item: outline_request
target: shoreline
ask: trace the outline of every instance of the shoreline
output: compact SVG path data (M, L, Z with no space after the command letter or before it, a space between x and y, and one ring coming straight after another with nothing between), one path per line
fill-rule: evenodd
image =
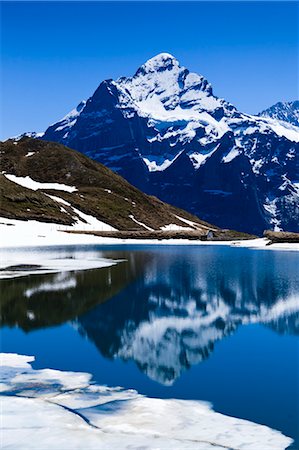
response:
M103 230L93 232L103 235L99 237L89 230L87 234L85 230L73 232L72 227L64 227L60 225L35 221L23 221L10 219L0 218L0 252L4 250L41 248L44 247L67 246L94 245L108 246L131 245L149 245L158 246L165 245L206 246L221 246L240 247L256 249L290 251L299 251L299 243L274 243L270 245L268 238L218 240L202 240L193 238L184 238L181 234L179 238L170 237L164 238L162 234L157 238L150 239L141 237L136 238L109 237L104 235Z
M81 241L59 243L51 242L51 244L37 245L28 245L27 243L20 246L14 246L0 247L0 279L18 278L26 276L78 271L106 268L122 262L124 260L113 260L97 256L98 249L94 249L93 246L98 246L105 250L105 247L143 247L180 246L191 247L218 246L234 248L245 248L255 250L265 250L294 252L299 252L299 244L277 244L267 245L267 240L263 238L249 241L207 241L205 242L180 239L166 240L136 240L132 239L124 240L113 238L100 238L98 237L94 240L81 242ZM91 254L84 251L81 252L81 247L90 247ZM76 247L74 251L72 247Z

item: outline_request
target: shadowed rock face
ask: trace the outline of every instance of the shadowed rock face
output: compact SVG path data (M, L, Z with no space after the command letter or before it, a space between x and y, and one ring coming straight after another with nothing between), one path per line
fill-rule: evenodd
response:
M152 188L154 195L160 198L168 198L170 203L186 208L186 203L190 212L204 211L204 217L224 228L229 224L235 229L251 230L257 235L268 225L257 195L254 176L252 169L247 157L241 153L232 160L230 164L222 164L221 161L230 150L233 138L231 134L226 134L221 139L216 150L207 160L205 164L195 170L188 156L184 151L165 172L152 172ZM181 183L180 189L176 191L176 184Z
M171 54L160 54L146 62L132 77L103 81L92 96L61 120L47 129L42 139L60 142L73 148L106 165L145 192L159 196L162 200L184 208L193 213L220 226L261 234L265 228L299 231L298 186L299 160L299 131L296 117L298 106L296 101L291 105L279 104L257 116L251 116L240 112L228 102L215 96L211 86L203 76L188 72Z

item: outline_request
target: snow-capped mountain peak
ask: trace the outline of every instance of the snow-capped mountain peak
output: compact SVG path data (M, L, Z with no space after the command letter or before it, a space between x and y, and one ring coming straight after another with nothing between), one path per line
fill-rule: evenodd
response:
M210 84L201 76L194 73L190 73L185 67L180 66L178 60L168 53L161 53L148 61L139 68L133 77L129 78L123 77L116 81L116 85L127 92L142 115L149 116L159 120L163 120L169 118L190 119L189 110L198 110L205 106L199 104L204 97L212 95L212 89ZM168 112L170 111L175 112L175 114Z
M172 55L170 53L162 52L164 53L160 53L146 61L137 71L136 74L137 75L141 73L145 74L146 73L151 73L159 71L171 70L175 67L179 67L179 63L177 59Z
M158 81L158 80L164 82L164 86L155 86L161 88L169 88L171 84L176 83L178 90L185 90L191 88L197 88L212 94L212 88L211 86L204 77L195 73L190 73L188 69L180 65L179 61L173 56L168 53L162 53L150 59L140 67L131 79L121 78L124 80L134 80L136 85L140 84L146 78L147 80L152 79L152 84Z
M291 184L298 183L299 129L294 122L298 109L298 103L276 105L258 116L242 113L229 102L214 95L211 85L202 75L191 72L169 53L160 53L143 64L132 77L122 77L116 80L104 80L86 103L46 130L43 139L60 142L82 152L106 165L143 190L179 207L183 208L223 227L259 233L279 222L279 228L297 231L299 220L298 201L297 194L290 193L290 189L280 190L286 175ZM275 201L275 210L269 220L269 203ZM291 119L286 122L286 115Z

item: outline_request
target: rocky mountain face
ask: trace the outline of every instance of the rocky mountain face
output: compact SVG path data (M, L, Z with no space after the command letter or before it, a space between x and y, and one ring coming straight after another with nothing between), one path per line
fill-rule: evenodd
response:
M9 140L0 144L1 159L0 166L0 191L1 197L0 216L8 219L33 220L70 226L74 226L80 230L87 230L87 225L91 229L98 231L105 230L134 230L138 231L178 229L185 230L199 230L217 229L186 212L162 202L156 198L143 193L106 167L80 153L65 147L60 144L25 137L19 140Z
M241 113L230 103L214 95L212 87L205 78L186 69L170 54L162 53L149 60L139 68L133 77L122 77L115 81L107 80L102 82L91 97L58 122L48 128L41 139L57 141L77 150L102 163L125 178L140 189L220 226L260 234L265 228L299 231L299 150L298 103L277 105L257 116Z
M291 102L279 102L267 109L261 112L258 116L266 117L289 123L298 127L299 125L299 100Z

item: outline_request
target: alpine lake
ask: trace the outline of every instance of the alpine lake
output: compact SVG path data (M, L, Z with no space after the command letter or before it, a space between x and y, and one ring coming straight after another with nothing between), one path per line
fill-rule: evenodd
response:
M120 245L116 246L79 246L81 258L88 254L120 261L113 266L91 270L31 275L1 280L2 340L1 351L35 356L34 368L50 368L91 373L95 383L134 389L150 397L204 400L210 402L216 411L269 426L293 438L295 442L291 448L299 448L298 334L299 330L299 253L290 251L278 251L211 245L174 246L170 245ZM79 247L55 247L55 254L75 258ZM53 253L53 247L38 250L43 253Z

